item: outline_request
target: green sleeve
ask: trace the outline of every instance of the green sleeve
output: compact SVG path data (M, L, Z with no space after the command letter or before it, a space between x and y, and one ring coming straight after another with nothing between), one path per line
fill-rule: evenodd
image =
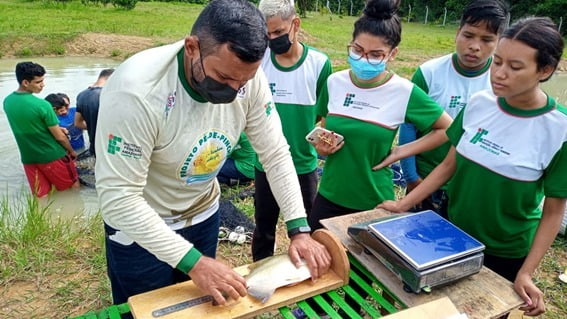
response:
M429 93L429 90L428 85L425 79L421 70L421 67L419 67L412 77L411 81L420 88L427 94Z
M55 112L52 107L50 103L44 100L40 100L45 103L43 103L42 111L44 114L44 118L46 126L49 127L54 126L59 124L59 121Z
M194 266L201 257L203 255L194 247L189 250L189 251L181 260L176 267L178 269L184 273L187 274Z
M406 114L405 121L415 125L420 132L428 132L433 124L443 114L443 109L421 89L415 85L414 85L409 99Z
M317 115L324 117L326 117L328 112L328 84L326 80L324 84L322 87L321 92L321 96L326 96L326 103L319 103L318 101L317 108Z
M446 133L448 137L451 144L456 147L459 141L464 133L463 124L463 110L461 110L457 116L453 121L452 123L446 131Z
M567 176L567 142L564 142L560 150L557 152L548 166L545 170L544 177L544 192L545 196L550 197L563 198L567 198L567 179L564 177Z
M319 109L319 105L323 104L324 105L328 105L328 90L326 90L326 83L327 79L332 73L332 67L329 59L327 59L319 75L317 82L317 87L316 91L317 99L317 110Z

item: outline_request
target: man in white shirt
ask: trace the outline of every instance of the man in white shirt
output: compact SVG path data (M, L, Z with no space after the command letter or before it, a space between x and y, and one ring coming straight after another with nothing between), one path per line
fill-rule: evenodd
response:
M265 169L276 199L282 209L291 241L288 255L298 264L301 258L305 259L315 279L330 267L330 256L324 247L310 237L297 177L264 74L258 69L268 43L266 25L261 13L246 0L214 0L209 3L198 17L189 36L176 43L140 52L123 63L106 84L101 96L96 142L97 158L96 168L97 190L105 223L108 270L115 304L125 302L129 296L176 283L191 278L197 286L222 305L226 303L225 296L235 299L246 295L245 279L215 258L219 220L218 203L220 191L216 175L238 141L241 132L245 132Z

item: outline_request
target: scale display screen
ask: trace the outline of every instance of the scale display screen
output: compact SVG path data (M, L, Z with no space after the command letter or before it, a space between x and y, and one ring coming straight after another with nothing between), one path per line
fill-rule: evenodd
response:
M430 210L416 213L407 214L377 222L368 225L369 232L375 235L417 270L422 270L477 252L484 250L485 246L480 242L434 212Z

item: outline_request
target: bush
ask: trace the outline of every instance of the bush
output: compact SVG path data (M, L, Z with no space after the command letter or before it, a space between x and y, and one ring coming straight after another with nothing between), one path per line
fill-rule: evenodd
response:
M112 4L116 7L121 8L128 10L130 10L134 9L138 0L111 0Z

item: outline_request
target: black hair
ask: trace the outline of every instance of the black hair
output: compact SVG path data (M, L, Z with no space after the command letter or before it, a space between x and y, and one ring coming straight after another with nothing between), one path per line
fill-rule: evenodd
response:
M509 8L507 4L500 0L471 0L463 11L460 22L460 28L467 24L475 26L485 22L488 30L495 34L501 34L507 26L509 12Z
M519 41L536 50L537 71L541 71L544 67L550 66L556 69L563 53L564 45L564 41L555 24L549 17L527 17L517 21L504 31L500 38L507 38L513 40ZM545 83L551 76L540 81Z
M115 70L111 68L109 69L104 69L100 72L99 77L100 78L106 78L104 77L108 78L111 74L112 75L114 71Z
M392 48L394 48L398 46L401 40L401 24L400 19L397 13L400 4L400 0L369 0L363 10L363 15L354 23L353 40L361 33L368 33L375 36L384 37L387 44Z
M17 80L20 85L22 84L23 80L31 81L37 76L41 77L45 75L46 71L44 67L39 64L28 61L26 62L21 62L16 65L15 71Z
M64 93L56 93L57 95L64 99L68 99L66 100L70 101L70 99L68 95Z
M66 103L63 98L59 93L51 93L45 97L45 100L49 102L56 110L66 106Z
M192 27L191 35L197 35L203 57L215 51L218 46L227 43L230 51L234 52L239 59L245 62L252 63L261 60L268 45L268 38L266 22L262 14L253 4L246 0L212 0L204 9L200 14Z

